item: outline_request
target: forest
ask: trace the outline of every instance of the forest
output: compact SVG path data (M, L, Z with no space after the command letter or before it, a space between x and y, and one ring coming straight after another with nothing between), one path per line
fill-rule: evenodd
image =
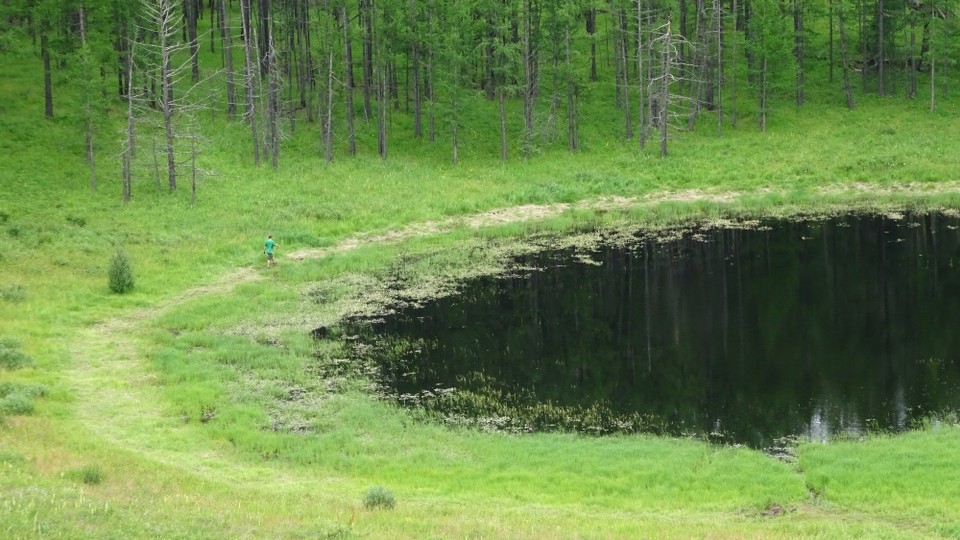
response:
M97 189L97 161L120 159L124 200L131 197L134 176L151 177L173 190L187 180L196 186L198 156L204 148L205 117L218 112L247 126L248 160L278 166L287 136L305 123L315 133L319 157L328 161L369 149L385 159L397 140L424 140L446 147L452 164L470 141L463 133L498 143L493 159L529 158L546 148L566 147L572 153L591 141L582 126L593 125L606 135L666 157L674 133L702 129L722 131L746 121L765 131L769 115L790 106L802 111L809 99L855 108L859 97L870 95L925 102L935 111L939 94L946 92L960 51L956 0L828 0L822 3L805 0L571 0L556 2L537 0L181 0L4 0L0 6L0 54L31 57L43 75L44 116L72 116L85 143L91 188Z

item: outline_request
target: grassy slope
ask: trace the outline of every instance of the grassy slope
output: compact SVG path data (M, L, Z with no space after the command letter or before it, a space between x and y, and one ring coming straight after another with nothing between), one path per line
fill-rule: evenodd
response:
M747 106L735 135L716 138L710 125L679 137L668 160L635 151L595 122L584 130L586 149L575 157L553 147L528 161L496 162L496 149L483 134L495 118L477 114L463 140L464 163L449 167L444 143L398 143L386 163L372 156L368 127L360 157L324 164L311 155L316 143L304 127L286 144L280 170L250 166L242 127L214 120L204 165L216 174L201 183L198 204L189 205L187 193L156 194L149 178L136 185L132 204L120 205L112 131L101 145L100 191L90 194L79 131L69 117L40 122L39 82L24 60L2 59L0 131L17 135L0 139L2 287L19 286L26 298L0 302L3 335L17 337L38 366L0 375L0 379L47 384L51 391L32 416L7 417L0 434L0 537L310 537L353 534L377 537L904 536L960 535L959 467L951 460L960 450L960 435L955 427L859 442L802 447L798 465L783 464L748 450L710 447L699 442L630 437L597 440L563 435L508 437L437 428L412 421L408 414L371 399L354 383L328 395L318 390L306 416L314 433L305 437L261 430L291 383L309 388L315 353L299 328L335 318L344 306L308 306L300 292L319 280L345 284L336 299L347 298L370 276L401 267L396 257L426 253L418 272L438 274L469 259L488 242L529 228L477 234L468 231L394 246L375 246L301 263L284 261L277 273L260 271L259 244L268 231L280 240L283 253L302 247L332 246L357 233L375 233L506 206L565 203L605 196L684 198L696 193L742 193L738 202L668 202L627 212L640 220L695 216L748 208L841 204L879 197L911 202L924 194L954 207L960 172L960 141L943 134L957 132L956 103L931 116L918 104L864 98L856 112L815 103L802 112L778 110L766 134L755 133ZM123 298L107 294L105 274L109 255L119 242L130 252L137 275L137 291ZM362 510L362 492L379 483L395 491L399 507L386 513ZM100 467L107 478L100 485L83 485L65 474L88 466ZM612 218L581 210L541 228L558 228ZM760 515L774 501L792 510L780 518ZM843 192L851 184L865 184L874 195ZM207 406L218 413L209 424L198 421ZM397 114L394 129L405 130L405 117Z

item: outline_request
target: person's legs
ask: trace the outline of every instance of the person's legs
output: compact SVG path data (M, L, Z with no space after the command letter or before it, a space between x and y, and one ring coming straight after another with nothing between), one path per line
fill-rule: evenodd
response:
M268 267L270 267L274 265L274 260L273 253L267 253L267 263Z

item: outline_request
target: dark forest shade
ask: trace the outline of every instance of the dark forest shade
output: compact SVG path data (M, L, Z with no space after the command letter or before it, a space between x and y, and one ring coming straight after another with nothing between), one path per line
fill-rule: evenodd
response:
M462 294L394 315L364 334L388 392L456 421L515 430L570 429L595 433L642 431L703 436L765 448L784 435L809 435L815 439L870 430L902 430L932 415L960 411L960 220L936 214L895 219L878 216L852 216L823 221L766 223L760 230L699 230L665 244L644 238L628 249L606 248L590 255L594 263L584 263L571 252L546 252L517 264L542 269L505 279L479 279L462 285Z

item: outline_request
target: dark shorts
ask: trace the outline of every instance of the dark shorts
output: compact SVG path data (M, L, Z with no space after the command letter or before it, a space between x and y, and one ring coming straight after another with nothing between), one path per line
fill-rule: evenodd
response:
M267 253L267 260L269 261L273 261L274 257L273 253Z

